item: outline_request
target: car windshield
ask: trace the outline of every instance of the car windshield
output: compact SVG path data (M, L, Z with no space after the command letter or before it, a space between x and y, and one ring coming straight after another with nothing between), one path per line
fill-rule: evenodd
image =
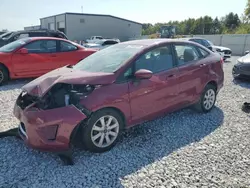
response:
M98 51L81 61L73 67L73 69L86 71L89 72L101 72L112 73L116 71L120 66L135 55L142 50L143 46L141 45L120 44L116 44L116 45L111 46L102 50Z
M4 52L8 53L6 52L11 52L15 50L25 44L31 40L32 39L22 39L18 40L3 46L3 47L0 48L0 52Z

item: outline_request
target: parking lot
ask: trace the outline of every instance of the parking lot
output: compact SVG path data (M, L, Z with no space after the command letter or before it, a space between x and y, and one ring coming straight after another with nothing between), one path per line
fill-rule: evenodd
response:
M101 154L95 154L78 150L74 151L75 166L62 166L58 157L51 153L38 152L27 147L21 141L14 138L5 138L0 140L0 187L32 187L36 188L53 187L121 187L184 187L250 187L250 118L248 114L241 111L242 102L250 102L250 83L239 81L234 82L231 74L232 66L238 57L232 57L230 61L224 63L225 80L224 87L219 94L215 109L207 114L199 114L189 109L178 111L153 121L148 122L131 129L124 133L121 140L111 151ZM18 121L12 116L13 105L20 91L20 87L30 80L11 81L8 85L0 87L0 132L18 126Z

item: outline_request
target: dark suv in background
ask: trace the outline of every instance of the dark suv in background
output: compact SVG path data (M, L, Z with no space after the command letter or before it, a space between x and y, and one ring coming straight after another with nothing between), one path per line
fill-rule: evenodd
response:
M7 32L1 35L0 36L0 47L1 47L7 44L22 38L31 37L54 37L59 38L68 39L66 35L62 32L55 30L39 29L41 30L30 30L24 31L26 30L19 31Z

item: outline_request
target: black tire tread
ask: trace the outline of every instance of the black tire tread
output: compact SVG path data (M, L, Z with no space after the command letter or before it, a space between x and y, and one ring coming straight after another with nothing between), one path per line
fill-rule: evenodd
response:
M5 68L4 66L0 64L0 71L2 71L4 76L4 78L2 82L0 82L0 86L1 85L5 83L9 80L9 73L7 69L6 70L6 66Z

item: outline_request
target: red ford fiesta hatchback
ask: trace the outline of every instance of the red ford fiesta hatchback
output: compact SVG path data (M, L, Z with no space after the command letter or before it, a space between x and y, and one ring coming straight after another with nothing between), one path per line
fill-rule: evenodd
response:
M209 112L214 106L217 94L223 85L224 77L222 60L219 55L210 51L196 43L186 41L163 39L150 39L125 42L118 44L94 53L74 66L60 68L46 74L25 85L22 92L18 98L14 110L14 114L20 121L19 132L26 144L36 149L48 151L63 151L69 149L76 132L81 131L81 139L87 149L94 152L103 152L113 148L123 129L157 117L164 113L173 111L193 104L200 112Z

